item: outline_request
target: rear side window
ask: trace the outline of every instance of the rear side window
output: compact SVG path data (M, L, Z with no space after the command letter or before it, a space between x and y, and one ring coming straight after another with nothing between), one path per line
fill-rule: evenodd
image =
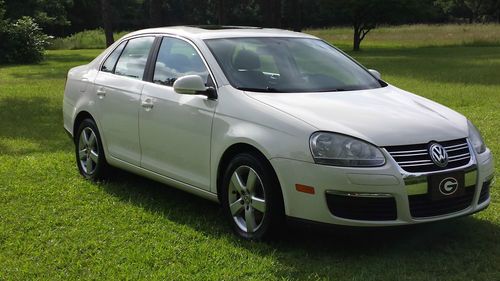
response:
M142 79L149 54L149 53L154 41L154 37L142 37L129 40L128 43L120 56L116 65L114 73L118 75L125 76L137 79Z
M116 63L127 41L124 41L110 54L102 66L101 71L106 72L113 73Z
M194 47L190 44L183 40L175 38L163 37L156 62L153 81L154 83L168 86L172 86L177 78L188 75L200 75L206 84L211 86L213 83L209 77L208 71L204 64L202 59Z

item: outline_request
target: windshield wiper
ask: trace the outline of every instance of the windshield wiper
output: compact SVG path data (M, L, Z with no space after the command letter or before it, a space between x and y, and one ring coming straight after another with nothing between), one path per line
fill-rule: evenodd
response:
M269 87L264 88L260 88L242 87L235 87L239 90L245 91L262 92L272 92L277 93L282 92L277 89Z
M323 92L338 92L347 91L346 89L340 88L337 88L333 89L328 89L320 90Z

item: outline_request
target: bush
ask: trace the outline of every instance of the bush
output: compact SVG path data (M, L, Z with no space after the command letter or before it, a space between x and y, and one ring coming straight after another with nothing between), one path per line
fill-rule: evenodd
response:
M102 49L106 48L106 42L103 28L94 30L86 30L72 35L64 38L56 38L50 41L50 46L47 48L56 50L61 49ZM116 41L117 40L129 32L121 32L113 34Z
M22 17L13 23L7 21L0 25L0 62L9 63L36 63L42 61L44 57L45 48L47 45L50 37L42 32L42 30L32 18L28 17Z

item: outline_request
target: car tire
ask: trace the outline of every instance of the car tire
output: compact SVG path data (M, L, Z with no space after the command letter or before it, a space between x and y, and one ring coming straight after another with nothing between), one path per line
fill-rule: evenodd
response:
M77 166L81 175L85 178L92 181L98 181L104 179L107 174L109 168L105 156L100 135L95 122L91 119L85 119L80 123L74 139L76 160Z
M248 240L265 240L276 236L280 233L284 226L284 214L283 199L279 182L272 167L266 159L250 153L242 153L235 156L226 168L223 178L220 196L223 209L226 216L234 232L239 236Z

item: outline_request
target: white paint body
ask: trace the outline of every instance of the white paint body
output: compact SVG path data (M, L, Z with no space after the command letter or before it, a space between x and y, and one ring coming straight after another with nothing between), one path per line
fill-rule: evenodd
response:
M414 176L404 172L387 152L382 149L387 161L384 166L372 168L356 168L315 165L309 146L310 135L318 131L335 132L359 138L380 147L424 143L468 138L467 118L444 106L392 86L371 90L330 93L262 93L241 91L232 87L203 40L211 38L238 37L295 37L316 38L309 35L273 29L210 31L186 27L150 29L132 33L124 37L87 65L69 70L63 106L65 128L70 134L74 133L75 119L79 113L86 112L94 118L100 132L107 160L109 164L165 183L212 200L217 201L217 178L220 160L226 150L236 144L247 144L260 151L269 161L277 174L283 194L286 216L323 223L362 226L398 225L431 221L469 214L486 207L490 200L477 204L482 183L492 176L494 168L490 150L478 155L472 150L471 166L475 166L477 171L475 196L471 207L455 213L421 219L412 218L409 211L408 196L405 180ZM164 86L99 71L104 60L121 41L145 34L155 36L170 36L191 42L201 54L215 81L218 99L210 99L201 95L182 95L175 92L172 87ZM386 193L394 197L397 204L397 219L389 221L368 221L344 219L330 214L325 198L327 191L371 193ZM295 190L296 183L315 187L315 194L308 194ZM143 107L147 102L153 107ZM105 97L99 94L104 89Z

